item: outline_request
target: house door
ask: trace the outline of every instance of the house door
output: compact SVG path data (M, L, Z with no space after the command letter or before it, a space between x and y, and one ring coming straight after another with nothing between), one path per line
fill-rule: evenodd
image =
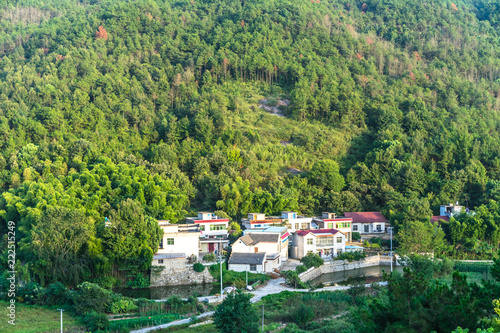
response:
M364 225L364 231L365 233L369 233L369 225Z
M214 243L209 243L208 246L208 250L210 253L214 252L214 247L215 249Z

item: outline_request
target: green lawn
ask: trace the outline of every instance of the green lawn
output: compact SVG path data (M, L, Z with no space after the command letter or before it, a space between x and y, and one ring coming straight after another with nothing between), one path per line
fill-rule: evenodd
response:
M15 327L7 323L7 306L10 304L5 301L0 301L1 313L2 320L0 320L0 332L39 333L52 332L56 333L60 332L60 312L37 306L32 306L16 303L16 314ZM63 329L65 333L76 333L85 332L85 327L69 314L63 312Z

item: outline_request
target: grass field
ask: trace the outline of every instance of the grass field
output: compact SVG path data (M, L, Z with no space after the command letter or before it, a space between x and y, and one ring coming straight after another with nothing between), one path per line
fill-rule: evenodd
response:
M17 303L16 306L16 311L15 326L8 323L7 310L8 303L4 301L0 301L1 315L2 320L0 320L0 332L18 333L56 333L60 332L60 312L56 310L52 310L36 306L25 305ZM65 333L77 333L86 332L84 326L73 317L66 313L63 313L63 329Z

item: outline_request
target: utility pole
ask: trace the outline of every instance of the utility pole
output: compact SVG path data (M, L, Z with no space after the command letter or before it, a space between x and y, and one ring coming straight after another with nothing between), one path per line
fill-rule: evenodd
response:
M61 333L63 333L63 311L65 310L61 309L57 309L59 312L60 310L60 329Z
M389 231L391 236L390 240L390 244L391 250L390 249L391 265L391 273L393 270L393 260L392 245L393 229L393 227L388 227L388 231Z
M220 271L220 275L221 293L221 298L220 300L222 303L223 299L223 287L222 270L222 251L221 242L221 238L219 238L219 257Z

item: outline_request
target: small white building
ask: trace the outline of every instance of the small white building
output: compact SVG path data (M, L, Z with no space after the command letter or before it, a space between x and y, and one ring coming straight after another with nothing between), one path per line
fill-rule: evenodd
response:
M199 234L196 230L190 231L186 230L182 230L182 224L180 229L178 224L170 224L169 221L158 221L159 225L163 231L163 236L160 242L158 251L154 255L152 265L157 266L165 265L167 259L180 259L189 257L193 255L198 257L199 253Z
M266 254L266 258L264 268L264 272L272 272L274 268L279 268L283 262L288 257L282 258L281 255L283 248L280 234L276 233L268 233L258 232L256 233L249 233L239 238L232 246L232 252L237 253L252 253L263 252ZM288 248L287 244L285 248Z
M389 223L383 215L379 212L346 212L344 215L352 220L352 232L357 232L361 234L369 234L386 233L386 227L390 226Z
M239 252L232 252L232 253L228 261L228 269L233 271L242 272L246 271L254 273L264 273L265 269L266 253L264 252L245 253Z
M458 200L455 204L450 203L449 205L441 205L440 208L440 216L446 216L449 218L450 218L461 213L464 209L464 207L459 205L458 204Z
M295 212L289 211L283 211L281 216L283 220L287 220L287 223L290 234L299 230L307 230L312 229L312 223L313 219L312 217L308 217L300 216Z
M343 233L346 237L347 242L352 242L352 219L345 217L337 217L335 213L323 212L321 218L314 218L313 221L318 227L318 229L334 229L338 230Z
M263 213L248 213L247 219L241 219L242 225L246 230L263 229L282 223L282 219L278 217L268 217Z
M297 259L300 259L307 255L309 252L318 254L322 258L332 258L345 251L346 241L346 236L341 232L335 229L316 229L314 230L301 230L296 232L293 236L294 240L293 241L292 256Z

